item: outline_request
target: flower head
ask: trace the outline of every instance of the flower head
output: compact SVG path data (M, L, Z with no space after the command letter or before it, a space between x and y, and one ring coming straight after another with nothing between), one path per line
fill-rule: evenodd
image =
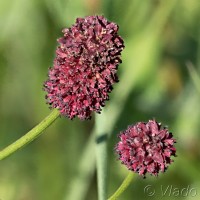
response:
M46 97L47 101L51 108L55 108L59 109L61 114L72 119L77 116L81 119L89 119L93 111L100 113L101 109L105 104L105 101L109 99L109 93L111 92L113 84L118 81L117 72L117 68L121 61L120 56L124 46L122 38L118 34L118 27L115 23L107 21L107 19L102 16L90 16L83 18L77 18L76 23L70 28L63 29L64 36L58 39L59 45L56 51L56 57L54 61L54 66L49 70L48 79L44 84L44 89L47 93Z
M150 120L146 123L140 122L134 125L129 126L127 130L121 132L119 136L120 140L116 146L116 151L121 161L128 169L138 173L141 175L145 176L146 173L157 176L160 171L163 172L167 169L168 165L173 161L170 157L175 156L176 150L174 144L176 141L168 130L167 128L162 128L160 123L158 123L154 120Z

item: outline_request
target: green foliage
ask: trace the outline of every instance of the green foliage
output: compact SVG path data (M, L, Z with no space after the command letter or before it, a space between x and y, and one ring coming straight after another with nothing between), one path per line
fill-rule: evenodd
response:
M200 96L199 92L200 60L200 28L199 21L200 5L198 0L171 0L167 1L113 0L89 0L80 1L76 0L41 0L29 1L21 0L15 1L0 1L0 118L0 147L2 148L16 140L50 113L48 107L45 103L44 93L42 89L43 81L46 80L47 70L52 64L57 43L56 39L61 36L61 29L75 22L76 17L94 14L103 14L110 20L119 24L120 33L125 40L126 49L124 50L122 58L123 62L119 67L119 76L120 82L116 84L108 102L102 113L106 116L106 120L102 123L102 129L109 133L108 156L109 177L108 182L109 186L108 191L109 195L113 194L128 172L117 160L113 150L120 130L124 129L130 124L140 121L146 121L151 118L168 125L177 140L177 152L178 156L165 174L159 176L159 178L149 177L145 180L138 178L120 199L159 199L161 184L165 187L172 185L178 188L182 188L189 185L197 189L198 195L200 194L200 174L199 170L200 144L200 112L199 108ZM91 133L94 126L93 120L85 122L61 118L47 130L45 134L28 146L5 160L1 161L0 170L0 199L4 200L56 200L93 200L97 199L94 147L94 139ZM158 193L150 198L144 192L144 187L149 184L153 185ZM199 199L199 196L193 197L188 195L187 199ZM175 196L166 196L162 199L173 199ZM184 197L180 196L175 199L181 199Z

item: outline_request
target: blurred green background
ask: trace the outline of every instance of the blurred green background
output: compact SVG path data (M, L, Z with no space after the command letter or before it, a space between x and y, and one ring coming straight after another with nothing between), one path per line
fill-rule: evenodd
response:
M122 56L123 63L119 66L119 75L120 83L116 84L105 109L107 119L106 123L102 123L102 131L108 126L112 133L108 144L109 160L108 166L109 172L109 183L108 194L112 194L120 184L129 171L116 160L114 152L114 145L118 140L116 136L130 124L140 121L147 121L153 118L169 127L177 141L177 156L167 172L157 177L148 177L144 180L138 176L125 193L121 196L121 200L146 199L200 199L200 82L200 0L145 0L56 0L0 0L0 7L0 144L1 149L14 141L24 134L50 113L48 107L45 103L44 93L42 89L43 82L47 79L47 70L52 65L57 44L56 39L62 36L61 30L73 24L76 18L96 14L103 14L106 18L119 24L120 30L120 35L124 38L126 47ZM69 120L64 118L58 119L40 138L8 158L0 162L0 200L97 200L97 192L93 139L90 135L94 125L94 118L89 121ZM151 197L143 189L150 184L155 194ZM188 194L181 193L181 189L189 187ZM169 186L172 190L163 195L162 189L166 190ZM175 191L179 190L180 194L176 196Z

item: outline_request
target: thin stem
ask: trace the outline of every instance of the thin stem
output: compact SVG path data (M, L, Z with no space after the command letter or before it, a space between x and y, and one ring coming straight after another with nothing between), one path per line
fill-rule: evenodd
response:
M23 147L28 144L35 139L49 126L58 118L60 114L58 110L54 109L47 117L31 130L23 136L17 140L13 143L6 147L1 151L0 152L0 160L1 160L7 157L19 149Z
M122 183L121 185L116 191L108 200L116 200L127 188L130 184L133 179L134 175L134 174L132 171L130 172L129 173L125 179Z
M106 130L106 126L102 127L105 123L107 119L105 114L102 113L101 115L96 115L95 121L95 125L96 143L96 158L97 176L98 194L98 200L106 200L107 194L107 162L108 158L107 153L108 132Z

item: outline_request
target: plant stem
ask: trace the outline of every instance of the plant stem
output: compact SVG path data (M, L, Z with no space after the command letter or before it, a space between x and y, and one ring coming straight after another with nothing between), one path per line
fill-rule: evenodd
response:
M108 200L116 200L127 188L130 184L133 179L134 175L134 174L132 171L130 172L129 173L125 179L122 183L121 185L116 191Z
M13 143L6 147L1 151L0 152L0 160L1 160L7 157L19 149L23 147L28 144L35 139L49 126L58 118L60 114L58 110L56 109L54 109L49 115L36 126L31 130L23 136L17 140Z
M100 114L102 115L96 115L95 121L95 125L96 143L96 158L97 176L98 194L98 200L106 200L107 194L107 162L108 158L107 153L107 147L108 133L106 129L107 127L104 126L105 122L107 119L105 113Z

